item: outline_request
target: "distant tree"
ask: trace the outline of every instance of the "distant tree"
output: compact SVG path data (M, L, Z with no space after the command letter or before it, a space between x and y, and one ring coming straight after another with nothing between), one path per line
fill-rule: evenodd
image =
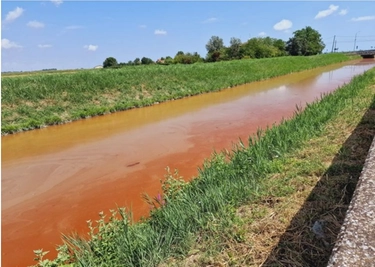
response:
M286 54L286 42L281 39L274 39L273 47L274 45L279 51L279 56L285 56Z
M212 53L220 51L224 46L223 39L217 36L212 36L206 45L206 48L208 53Z
M304 54L303 51L303 42L301 39L293 37L294 38L291 38L287 41L286 50L287 51L289 55L296 56L300 56Z
M141 60L141 63L144 65L148 65L154 63L152 59L145 57L144 56Z
M287 52L291 55L302 55L307 56L314 55L322 53L322 52L325 47L325 45L322 40L321 35L317 30L315 30L309 26L308 26L303 29L295 31L293 37L288 40L286 47Z
M237 59L241 58L241 50L240 50L242 42L241 41L239 38L232 37L230 41L230 45L227 51L227 53L230 59Z
M165 64L167 65L175 63L174 62L173 58L169 56L168 55L165 59Z
M214 62L219 61L221 53L218 51L210 53L207 56L207 62Z
M138 58L136 58L133 63L135 64L133 65L140 65L141 64L141 60Z
M207 62L217 62L215 61L223 60L224 56L226 59L226 52L227 52L223 42L223 39L217 36L212 36L206 45L207 53L207 54L206 58Z
M103 63L103 68L114 67L118 65L116 64L118 64L116 59L113 57L108 57L108 59L107 57Z
M210 53L207 54L205 62L216 62L221 61L230 60L230 58L228 52L228 48L225 47L217 51Z
M192 64L198 62L202 62L203 60L197 52L191 53L190 52L186 53L186 54L181 51L179 51L174 58L173 61L176 64Z
M198 52L195 52L193 53L194 63L200 62L200 63L204 62L204 58L201 57Z
M286 55L285 48L285 44L284 40L267 37L260 37L254 38L249 39L246 43L241 46L241 56L247 56L251 58L264 58L282 56Z

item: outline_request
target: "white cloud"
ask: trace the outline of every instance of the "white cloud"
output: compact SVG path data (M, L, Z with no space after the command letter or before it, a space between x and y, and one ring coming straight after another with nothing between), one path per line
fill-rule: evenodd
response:
M65 27L65 30L72 30L81 29L84 27L82 26L76 25L73 25Z
M315 19L318 19L326 17L330 15L336 11L339 7L340 6L330 5L328 9L320 11L318 13L315 17Z
M139 28L146 28L148 26L144 25L139 25Z
M57 6L58 6L64 2L61 0L51 0L51 2L55 4Z
M33 20L35 21L31 21L27 23L27 26L33 28L43 28L45 25L43 23Z
M375 20L375 16L363 16L361 17L353 18L350 20L355 21L362 21Z
M274 29L279 31L286 30L292 27L292 22L289 20L284 19L274 25Z
M61 32L56 35L59 36L60 36L67 33L67 32L75 30L83 29L85 27L78 25L69 25L71 26L66 26Z
M1 47L5 49L16 48L21 48L23 47L19 45L14 42L12 42L9 40L4 38L4 39L1 40Z
M85 45L83 48L87 49L89 51L96 51L98 49L98 45L93 45L89 44L91 45Z
M346 15L348 12L348 10L346 9L341 9L339 13L339 15Z
M263 37L267 36L268 35L264 32L260 32L258 35L258 36Z
M218 19L214 17L210 17L212 18L209 18L202 22L205 23L212 23L217 21Z
M45 44L41 45L43 44L39 44L38 47L41 48L51 48L52 46L53 45Z
M5 22L11 22L19 17L23 14L24 11L25 10L19 7L18 7L12 11L8 12L7 16L6 14Z
M154 34L157 35L165 35L168 33L164 30L158 30L158 29L154 31Z

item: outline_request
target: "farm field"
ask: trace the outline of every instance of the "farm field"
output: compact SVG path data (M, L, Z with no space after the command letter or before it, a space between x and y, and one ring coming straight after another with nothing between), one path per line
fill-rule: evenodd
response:
M58 124L90 117L138 107L147 106L166 101L218 90L238 85L322 66L345 61L354 58L338 53L306 57L287 57L250 60L240 60L189 65L147 66L126 67L121 69L107 69L85 70L69 73L57 73L45 74L41 73L24 76L2 77L2 135Z
M12 77L31 76L36 75L53 74L57 74L57 75L61 74L65 74L70 73L70 74L84 70L82 69L73 69L71 70L52 70L36 71L32 71L14 72L5 72L1 74L3 78L4 77Z

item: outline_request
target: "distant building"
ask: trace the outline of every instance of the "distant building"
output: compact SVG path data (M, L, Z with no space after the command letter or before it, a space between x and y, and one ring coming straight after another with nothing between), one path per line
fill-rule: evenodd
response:
M93 68L95 69L100 69L104 67L102 65L98 65Z

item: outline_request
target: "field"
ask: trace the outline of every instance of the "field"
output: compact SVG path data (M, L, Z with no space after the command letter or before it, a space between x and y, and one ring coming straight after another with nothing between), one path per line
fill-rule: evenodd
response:
M154 208L149 217L138 223L132 224L131 214L123 208L113 211L109 218L102 212L97 223L89 222L90 240L78 235L62 236L65 244L59 248L60 253L53 263L41 260L39 266L56 266L73 263L78 266L262 266L268 266L325 266L354 189L370 144L375 134L374 120L375 68L355 78L348 84L310 104L303 110L297 109L293 118L282 122L277 126L259 131L257 135L250 137L248 147L240 143L231 150L213 154L204 164L197 178L188 183L181 180L177 172L168 174L163 183L164 195L153 199L145 197ZM318 220L326 222L325 234L319 236L309 229ZM41 257L44 251L40 250L36 253Z
M153 104L207 92L221 90L225 88L295 72L349 60L353 58L338 53L306 57L287 57L251 60L240 60L212 63L200 63L191 65L145 66L131 66L120 69L104 69L82 70L75 72L56 72L46 73L40 72L28 75L2 76L2 101L1 105L2 113L2 135L53 125L90 117Z
M65 74L69 73L71 74L80 71L84 70L82 69L73 69L71 70L52 70L38 71L34 71L16 72L6 72L1 74L3 78L4 77L12 77L29 76L36 75L53 74L57 75L61 74Z

